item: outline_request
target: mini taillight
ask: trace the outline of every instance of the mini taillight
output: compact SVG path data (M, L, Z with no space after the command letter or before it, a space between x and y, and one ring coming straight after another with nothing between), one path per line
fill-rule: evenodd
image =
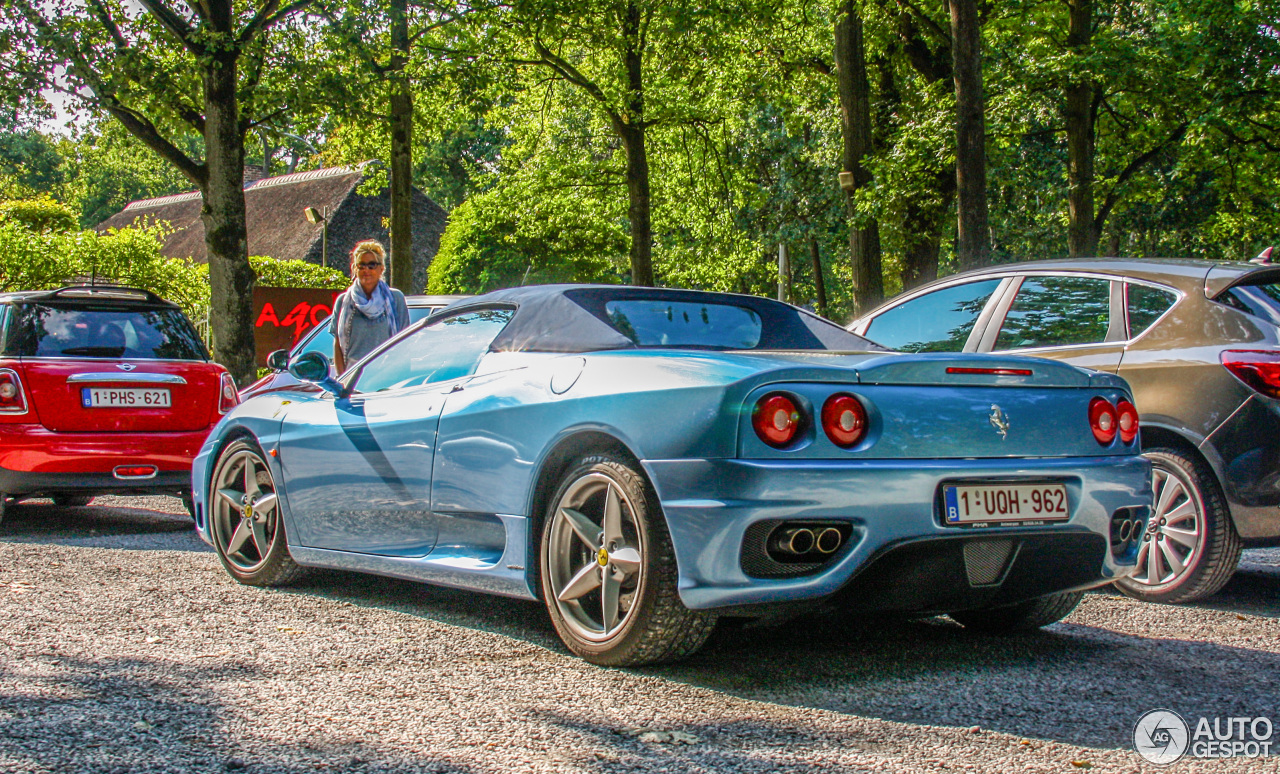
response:
M1220 353L1220 361L1231 373L1255 391L1273 398L1280 398L1280 352L1265 350L1226 350Z
M758 437L767 444L776 448L782 448L792 443L802 428L803 418L795 402L789 397L781 393L772 393L761 398L756 404L752 418L752 423Z
M854 446L864 437L867 427L866 411L858 399L849 394L836 394L827 399L821 413L821 422L826 435L835 445L845 448Z
M0 369L0 412L9 413L25 413L27 409L21 382L17 373L10 369Z
M229 373L223 372L221 376L219 402L219 413L222 414L226 413L239 403L239 398L235 383L233 379Z
M1096 396L1089 405L1089 421L1095 439L1102 445L1109 445L1116 437L1119 422L1116 408L1108 400Z
M1139 420L1138 413L1134 405L1126 400L1122 399L1116 403L1117 417L1117 423L1120 437L1123 443L1128 444L1132 443L1138 435L1139 427Z
M146 479L154 477L158 473L158 468L153 465L143 465L123 466L118 466L113 469L113 475L119 479Z

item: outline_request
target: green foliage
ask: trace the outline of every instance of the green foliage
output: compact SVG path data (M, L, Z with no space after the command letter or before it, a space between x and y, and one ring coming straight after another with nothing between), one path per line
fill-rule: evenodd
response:
M149 290L180 305L194 319L203 319L209 296L207 272L185 260L166 258L160 252L165 233L163 226L124 229L99 235L91 231L32 231L14 223L4 222L0 224L0 291L50 289L77 282L97 281L124 284Z
M427 293L478 293L503 287L561 282L618 282L620 266L625 265L625 247L620 230L600 232L590 214L575 206L574 201L523 200L515 187L478 195L453 210L439 250L430 267Z
M75 215L68 207L51 199L0 201L0 224L16 224L34 232L67 231L77 228L77 220Z
M68 181L66 185L68 200L77 201L80 226L87 228L94 226L122 210L129 202L189 191L195 187L193 183L113 121L103 121L63 143ZM182 133L179 140L192 157L202 155L202 141L197 134Z
M343 289L351 283L350 277L338 270L295 259L282 260L264 256L249 256L249 262L256 275L256 285L262 287L285 288L312 288Z

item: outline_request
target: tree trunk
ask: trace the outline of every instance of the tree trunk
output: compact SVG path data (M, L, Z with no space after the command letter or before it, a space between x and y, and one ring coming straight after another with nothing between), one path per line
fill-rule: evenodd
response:
M204 134L207 176L202 191L202 221L205 229L211 291L209 319L215 360L226 366L239 385L249 384L256 376L252 307L252 293L255 277L248 261L247 237L243 183L244 153L244 134L240 122L237 92L237 51L218 51L203 71L203 93L206 113Z
M629 201L628 212L631 230L630 261L633 285L653 286L655 282L652 264L652 244L650 171L647 157L644 90L642 67L641 10L634 2L629 2L622 14L623 37L626 42L625 62L629 92L619 132L627 153L627 181Z
M819 245L817 239L811 238L809 241L815 286L817 314L825 317L827 313L827 301L824 276Z
M871 105L869 80L867 75L862 21L854 0L845 0L835 25L834 59L836 66L838 91L842 114L842 170L852 173L853 185L845 189L846 203L850 224L849 239L853 276L854 311L857 315L868 311L883 300L884 294L878 223L873 217L858 217L855 197L858 190L871 183L872 176L863 163L871 151Z
M957 232L957 260L960 271L990 264L990 243L986 189L985 126L980 25L975 0L948 0L951 20L953 67L957 112L956 130Z
M1093 192L1095 148L1094 86L1085 74L1072 74L1065 86L1065 117L1068 157L1068 247L1071 258L1096 255L1100 236L1095 221L1095 209ZM1093 0L1067 0L1070 15L1067 45L1069 52L1078 55L1086 54L1092 38Z
M954 199L956 183L954 174L946 172L939 174L934 186L937 196L914 195L906 201L903 223L905 247L903 267L900 276L904 291L937 279L941 236L945 219Z
M390 227L390 284L406 293L411 293L418 289L413 276L412 201L412 164L413 100L406 70L409 52L407 0L393 0L391 4L391 70L392 74L390 104L390 196L391 204Z

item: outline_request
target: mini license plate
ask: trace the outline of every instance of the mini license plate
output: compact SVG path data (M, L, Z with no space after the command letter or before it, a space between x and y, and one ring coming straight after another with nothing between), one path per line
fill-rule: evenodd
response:
M163 408L171 406L170 390L162 388L107 388L85 387L82 391L82 405L86 408L102 407L129 408Z
M1064 520L1070 516L1066 485L1062 484L1045 483L1037 484L944 486L945 520L946 524Z

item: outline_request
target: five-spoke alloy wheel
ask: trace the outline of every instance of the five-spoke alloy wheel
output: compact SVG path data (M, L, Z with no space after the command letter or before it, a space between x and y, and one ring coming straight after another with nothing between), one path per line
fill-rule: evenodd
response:
M1211 475L1200 461L1180 450L1161 448L1148 450L1146 454L1153 464L1154 507L1139 549L1135 574L1115 584L1127 595L1148 601L1174 603L1194 601L1215 593L1229 580L1237 565L1242 548L1224 499Z
M275 486L271 471L258 446L247 439L239 439L229 444L220 455L211 484L210 527L215 549L224 568L240 583L262 586L284 585L296 579L302 571L289 554Z
M618 666L644 664L684 657L701 646L714 628L715 616L686 609L679 600L674 552L653 491L641 474L629 462L607 455L582 458L568 470L550 504L541 543L542 591L554 624L562 640L573 652L594 663Z

